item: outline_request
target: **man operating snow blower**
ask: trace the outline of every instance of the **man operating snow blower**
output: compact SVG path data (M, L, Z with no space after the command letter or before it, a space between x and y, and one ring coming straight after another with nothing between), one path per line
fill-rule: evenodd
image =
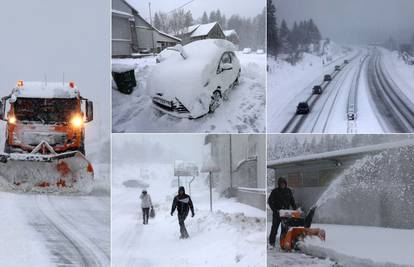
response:
M268 199L268 204L271 209L273 213L272 220L272 224L271 231L269 237L269 243L271 246L275 246L275 244L277 233L281 220L279 215L279 211L283 209L286 210L293 209L297 209L296 204L291 190L287 186L287 182L284 178L280 177L277 182L278 188L273 189Z
M185 188L181 185L178 190L178 195L174 197L171 210L171 216L173 216L175 210L177 209L179 225L180 227L180 239L184 239L189 238L189 235L185 226L185 220L187 217L190 210L191 210L192 216L193 218L195 214L192 201L189 195L185 194Z
M283 178L278 178L278 187L273 190L272 191L268 199L268 203L273 212L273 218L271 232L269 238L269 242L271 246L275 246L275 241L279 223L281 226L280 245L281 249L289 251L297 248L298 241L302 241L307 236L318 236L321 240L325 240L325 231L320 229L311 229L312 220L317 206L313 206L304 218L301 210L296 210L296 204L293 197L292 191L287 186L287 181Z

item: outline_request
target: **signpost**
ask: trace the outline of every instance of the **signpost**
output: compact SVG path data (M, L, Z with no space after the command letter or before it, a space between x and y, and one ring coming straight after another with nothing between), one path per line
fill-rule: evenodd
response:
M174 176L178 176L178 188L180 185L180 177L192 177L192 180L188 183L189 191L190 196L191 194L191 184L195 179L195 177L199 175L199 172L197 164L193 162L177 160L174 163Z
M219 166L213 160L210 155L203 164L202 169L201 167L201 172L205 173L209 173L209 178L210 196L210 211L212 211L212 186L213 188L212 181L213 176L212 178L213 173L216 173L221 171Z

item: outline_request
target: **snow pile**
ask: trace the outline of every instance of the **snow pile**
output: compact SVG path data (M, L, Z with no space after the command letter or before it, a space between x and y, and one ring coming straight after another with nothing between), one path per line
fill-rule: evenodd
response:
M316 238L306 238L304 243L301 244L301 250L309 254L320 257L332 259L341 266L354 266L375 267L379 266L383 267L400 266L413 266L414 260L414 256L412 252L412 241L414 237L414 230L405 230L388 228L338 225L314 225L314 226L325 230L327 237L325 243Z
M240 61L242 72L241 70L240 84L231 91L228 101L223 101L222 105L216 110L214 114L208 114L202 118L196 120L180 119L174 118L168 115L157 112L152 106L151 93L147 84L148 78L152 70L155 66L156 62L154 57L149 57L138 59L114 59L112 64L126 64L134 67L136 79L138 84L131 95L126 95L121 93L117 90L112 90L112 120L114 132L222 132L239 132L243 133L254 132L265 132L265 112L266 94L265 90L266 76L266 55L250 54L246 55L239 52L235 52ZM171 79L159 81L169 83ZM174 53L183 60L177 52L169 51ZM184 77L185 81L192 77ZM116 89L115 84L112 88Z
M191 239L179 240L179 228L176 213L170 217L170 212L172 200L177 191L178 180L173 176L174 166L162 164L127 166L115 166L113 184L113 215L112 228L113 242L112 249L113 255L112 262L118 266L259 266L263 266L265 259L264 247L265 243L265 212L228 199L220 198L216 192L213 193L213 213L209 213L209 195L208 188L205 182L206 176L197 177L191 185L191 195L195 208L195 217L189 216L185 222ZM142 189L127 187L122 183L130 179L133 175L142 184L148 183L148 191L156 208L156 217L150 220L148 225L142 225L142 216L139 209L140 205L138 197ZM181 177L180 181L186 188L188 194L190 189L185 177ZM145 172L149 175L140 175Z

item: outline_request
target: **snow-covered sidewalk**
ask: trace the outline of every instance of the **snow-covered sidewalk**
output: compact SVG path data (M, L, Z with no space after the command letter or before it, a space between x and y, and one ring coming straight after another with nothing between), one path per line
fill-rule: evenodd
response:
M306 238L304 246L307 252L315 256L327 257L335 261L341 266L414 266L414 257L413 250L414 230L407 230L387 228L358 226L315 224L314 227L325 229L326 233L326 241L323 242L315 238Z
M115 89L112 90L112 112L113 132L225 132L241 132L245 133L258 132L265 132L266 120L265 114L266 88L266 56L263 54L244 54L236 52L241 64L242 71L239 85L232 90L228 101L223 101L222 105L216 110L214 114L209 114L197 120L179 119L173 117L169 115L161 114L153 109L152 105L151 94L147 89L147 79L152 69L156 63L154 57L149 57L138 59L113 59L112 64L126 64L135 68L135 74L138 84L131 95L126 95L121 93Z
M230 199L220 198L215 192L213 205L214 212L210 213L208 188L204 183L204 177L198 177L191 187L191 195L195 208L195 217L188 216L186 223L190 238L185 240L179 240L179 227L176 213L170 217L171 202L176 192L177 181L173 177L173 167L169 165L147 165L150 175L146 178L140 177L134 181L142 187L125 187L124 182L130 180L130 173L137 173L136 168L116 167L114 171L113 189L112 240L113 264L117 266L220 266L265 266L265 212ZM143 225L139 198L143 186L147 188L156 210L156 217L149 220L149 225Z

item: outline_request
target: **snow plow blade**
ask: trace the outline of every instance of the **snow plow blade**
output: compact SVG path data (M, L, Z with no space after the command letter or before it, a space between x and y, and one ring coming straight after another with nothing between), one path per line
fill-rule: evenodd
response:
M0 154L0 178L6 181L7 186L12 190L50 193L73 192L87 194L91 192L93 187L94 173L92 165L85 157L82 153L76 151L74 152L69 152L53 155L29 154L21 154L17 153L7 154Z

